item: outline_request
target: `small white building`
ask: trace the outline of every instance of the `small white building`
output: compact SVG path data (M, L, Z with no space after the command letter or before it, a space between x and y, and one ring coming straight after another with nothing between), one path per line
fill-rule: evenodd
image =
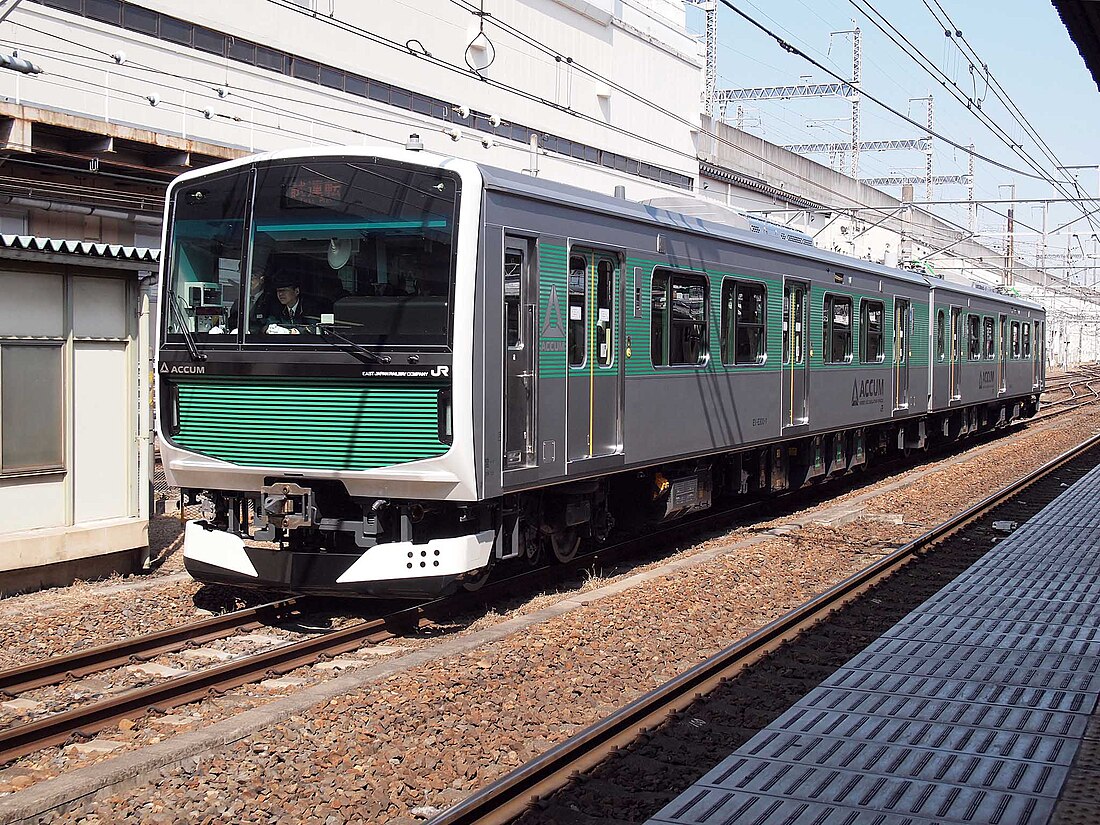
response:
M132 572L144 566L148 557L150 442L148 347L150 329L147 299L139 285L157 269L157 252L125 246L0 235L0 595L120 572Z

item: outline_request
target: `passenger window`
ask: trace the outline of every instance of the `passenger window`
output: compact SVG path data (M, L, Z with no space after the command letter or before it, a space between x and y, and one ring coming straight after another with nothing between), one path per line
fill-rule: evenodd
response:
M1031 323L1023 323L1022 328L1022 355L1026 360L1031 358Z
M766 291L763 285L739 282L727 279L723 284L721 331L721 355L724 364L762 364L766 355Z
M823 326L824 359L825 363L844 363L852 361L852 302L850 298L831 295L826 295L824 299Z
M1020 322L1014 320L1011 325L1011 348L1012 358L1017 359L1020 357L1021 350L1020 337Z
M596 299L596 349L597 363L601 366L611 366L613 359L613 315L614 303L613 288L615 267L612 261L602 257L597 264Z
M652 361L655 366L700 365L705 364L707 352L707 281L703 276L659 271L654 273L652 291Z
M861 305L861 360L865 363L875 363L884 361L884 332L883 328L884 306L883 302L862 300Z
M945 312L939 309L937 317L937 357L939 361L944 361L946 352L946 335Z
M569 266L568 303L568 342L569 364L573 366L581 366L585 363L587 346L586 325L587 277L587 262L585 256L571 255Z
M522 348L522 339L520 319L522 299L521 290L523 267L523 252L518 249L510 248L505 251L503 279L506 347L513 349Z
M995 351L994 320L990 317L985 317L982 321L982 339L983 351L985 359L990 360L994 359Z
M967 319L968 321L968 360L979 360L981 356L980 323L980 316L969 314Z

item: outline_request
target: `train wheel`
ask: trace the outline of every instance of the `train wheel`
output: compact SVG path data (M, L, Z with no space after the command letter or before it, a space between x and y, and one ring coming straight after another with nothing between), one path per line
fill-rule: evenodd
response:
M565 530L557 532L551 534L551 543L554 556L559 563L568 563L576 557L580 544L580 536L575 528L570 528Z

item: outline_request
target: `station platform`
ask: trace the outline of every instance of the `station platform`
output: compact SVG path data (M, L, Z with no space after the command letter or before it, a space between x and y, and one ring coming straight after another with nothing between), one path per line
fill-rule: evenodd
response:
M973 566L906 617L649 820L659 825L759 825L930 823L1100 823L1100 591L1100 470L1098 466L1002 541Z

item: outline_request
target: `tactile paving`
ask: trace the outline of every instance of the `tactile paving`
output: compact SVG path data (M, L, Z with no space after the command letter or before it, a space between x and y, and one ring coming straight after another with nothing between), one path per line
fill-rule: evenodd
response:
M1081 478L1035 517L1003 537L988 554L856 656L661 811L650 822L689 825L922 823L1027 823L1048 821L1074 762L1092 751L1080 748L1100 696L1100 466ZM1082 793L1077 778L1066 792Z

